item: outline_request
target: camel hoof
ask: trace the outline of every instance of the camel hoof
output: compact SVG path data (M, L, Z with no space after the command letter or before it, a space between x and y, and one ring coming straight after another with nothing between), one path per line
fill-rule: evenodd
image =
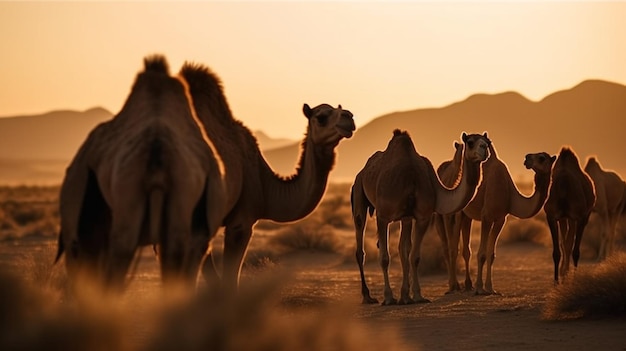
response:
M401 298L398 302L399 305L408 305L417 303L412 299L410 298Z
M373 298L369 296L363 296L362 303L363 304L377 304L380 302L375 298Z
M487 291L481 288L477 288L475 291L475 295L485 296L490 295Z
M419 303L417 304L424 303L431 303L431 301L430 300L425 298L421 296L418 298L416 298L414 299L415 303Z
M390 298L392 299L385 299L382 303L383 306L397 305L398 303L398 301L394 298Z

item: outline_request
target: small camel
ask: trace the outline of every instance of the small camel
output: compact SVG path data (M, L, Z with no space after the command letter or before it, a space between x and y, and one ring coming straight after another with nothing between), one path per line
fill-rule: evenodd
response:
M65 252L68 275L74 280L80 274L96 273L99 281L106 288L122 289L130 265L139 246L158 244L162 278L165 283L178 282L194 285L209 240L216 232L224 215L221 211L225 190L221 172L221 160L211 147L202 126L198 124L188 97L186 85L181 79L170 76L167 62L163 56L155 55L144 59L145 70L138 74L129 96L120 112L111 120L98 125L89 135L78 151L68 168L60 191L60 211L61 223L57 260Z
M279 176L270 167L262 155L255 138L247 127L233 117L225 97L219 78L205 66L186 62L180 73L188 83L193 102L199 118L224 161L227 198L222 205L228 214L222 224L225 228L223 255L222 281L226 289L237 289L242 264L252 233L252 227L260 219L268 219L279 222L289 222L303 218L317 207L325 191L329 174L335 162L335 148L342 139L351 137L356 128L350 111L324 104L312 108L307 104L303 104L303 112L308 122L296 173L288 177ZM208 281L219 279L210 249L203 267L203 274Z
M593 211L599 216L601 223L601 232L600 245L597 258L601 261L606 259L613 252L617 224L626 204L626 200L623 195L626 193L626 184L620 176L615 172L603 169L596 157L588 157L584 170L591 178L595 187L596 200Z
M569 146L563 146L553 167L551 185L548 198L545 204L544 209L551 234L553 245L554 277L555 284L559 284L559 277L563 278L568 274L571 255L575 269L577 267L580 254L580 245L585 227L588 223L589 217L593 209L596 198L594 187L591 178L581 169L577 155Z
M410 137L407 132L396 129L385 151L378 151L369 158L364 167L356 176L351 193L352 211L356 235L356 258L360 271L363 303L379 303L376 299L371 297L365 280L364 269L365 254L363 244L364 229L368 210L370 216L376 211L379 258L384 278L384 305L397 304L389 283L388 268L389 264L388 231L389 222L402 221L399 249L403 275L400 303L429 302L421 294L417 271L420 258L421 243L430 221L433 212L445 214L457 212L463 208L473 197L480 179L480 164L489 157L487 134L462 134L462 139L465 144L462 163L459 167L461 175L458 185L452 189L443 186L439 180L430 161L425 157L419 155ZM412 298L409 293L409 272L412 285Z
M482 181L473 200L459 213L437 218L436 226L441 237L448 270L448 293L462 290L456 278L456 266L460 236L462 236L462 247L465 264L465 282L464 289L469 292L472 288L472 282L470 277L469 262L471 254L470 245L470 234L472 220L481 221L481 237L478 255L478 270L476 284L476 294L494 294L492 278L492 269L496 254L496 246L498 237L506 221L508 213L523 219L532 217L540 211L547 197L552 165L556 157L543 152L525 155L524 165L528 169L532 169L535 173L534 181L535 187L533 194L528 198L519 192L512 179L506 164L498 158L494 145L489 145L490 157L482 166ZM449 181L451 179L444 163L438 171ZM483 266L487 263L485 284L483 288Z

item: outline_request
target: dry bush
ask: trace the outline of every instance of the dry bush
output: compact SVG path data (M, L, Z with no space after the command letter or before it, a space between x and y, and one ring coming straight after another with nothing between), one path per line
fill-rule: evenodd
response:
M28 236L55 237L58 233L59 216L58 209L58 187L31 187L21 186L19 187L0 187L0 239L14 239Z
M139 299L135 296L108 296L99 294L84 284L73 302L61 302L37 286L1 270L0 278L0 350L140 350L144 351L173 350L353 350L363 351L385 349L402 350L399 337L394 329L383 331L372 329L366 324L353 318L353 311L333 303L319 306L293 308L281 300L281 290L285 275L260 274L237 294L227 294L208 287L197 294L167 295L142 293Z
M351 317L351 312L340 306L317 307L313 310L307 308L291 309L280 302L280 282L284 277L274 276L260 279L249 285L238 294L224 294L215 290L208 290L201 293L189 303L174 308L166 313L146 350L152 351L165 350L291 350L356 350L360 351L386 349L401 350L398 336L393 330L377 336L363 324Z
M341 243L334 233L333 228L329 225L321 223L314 219L306 219L299 222L294 223L279 230L269 239L269 243L280 247L285 252L289 252L299 250L311 250L335 253L340 252L342 248Z
M9 273L2 271L0 275L0 329L0 349L7 350L129 350L128 346L121 331L120 319L111 315L111 309L78 308L74 306L59 303L54 295L36 285L28 283ZM96 307L95 303L90 307Z
M567 277L563 283L557 286L549 294L542 312L544 319L553 320L606 317L613 316L626 316L626 253L621 253L612 256L602 263L592 266L584 266L573 272Z
M535 217L527 219L520 219L510 216L509 216L501 234L499 237L499 243L505 244L520 243L531 243L538 244L543 246L550 247L552 243L551 236L546 220L542 221L535 218Z

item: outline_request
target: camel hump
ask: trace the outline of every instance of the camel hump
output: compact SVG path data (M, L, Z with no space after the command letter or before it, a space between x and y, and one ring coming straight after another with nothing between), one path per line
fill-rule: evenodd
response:
M144 58L144 71L147 72L161 73L164 74L169 75L169 66L166 59L163 55L151 55L153 56L148 56Z
M595 156L591 156L589 157L588 158L584 169L586 173L587 172L594 169L601 169L601 167Z

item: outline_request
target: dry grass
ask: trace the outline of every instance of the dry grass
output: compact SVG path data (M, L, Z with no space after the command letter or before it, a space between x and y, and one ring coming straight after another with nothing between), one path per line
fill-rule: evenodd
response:
M303 221L297 222L287 227L278 230L275 235L271 237L269 241L271 245L275 245L282 249L283 253L299 250L309 250L334 253L341 251L342 247L341 241L335 234L332 226L319 222L314 219L309 219Z
M58 233L59 218L58 207L58 197L59 187L20 186L18 187L0 187L0 240L5 240L22 238L27 237L55 237Z
M509 216L500 236L499 237L499 243L505 244L526 243L532 243L548 247L552 245L551 237L547 222L536 217L525 219L519 219L512 216Z
M265 273L248 282L239 294L225 294L217 290L207 288L194 295L168 295L144 292L139 298L127 295L120 297L104 296L89 288L89 284L83 284L73 300L67 301L67 296L61 299L39 285L0 271L0 336L0 350L110 350L133 351L182 350L355 350L362 351L384 349L403 350L393 329L382 333L353 318L353 312L344 306L333 305L301 308L292 308L281 301L281 290L284 283L284 275ZM28 275L37 275L30 272L22 272Z
M606 261L598 265L581 267L573 273L561 284L556 287L549 295L543 310L543 317L548 320L555 320L589 318L596 318L612 316L626 316L626 254L621 253L611 257Z

